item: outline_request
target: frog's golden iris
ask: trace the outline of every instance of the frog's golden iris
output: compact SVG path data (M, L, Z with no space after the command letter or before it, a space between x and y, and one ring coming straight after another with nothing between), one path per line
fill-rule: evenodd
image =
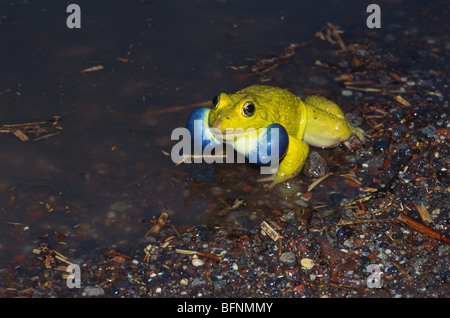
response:
M281 161L277 172L269 177L260 180L262 181L272 181L271 186L289 179L297 175L302 169L309 152L309 145L317 147L334 147L348 140L353 133L364 143L364 133L360 128L356 128L350 125L339 106L331 101L319 96L310 96L303 101L298 97L283 89L269 86L253 85L229 95L222 92L212 100L213 108L207 113L208 119L208 124L211 128L218 129L225 135L227 129L245 129L252 128L257 129L267 127L272 124L278 124L284 127L289 137L287 150Z

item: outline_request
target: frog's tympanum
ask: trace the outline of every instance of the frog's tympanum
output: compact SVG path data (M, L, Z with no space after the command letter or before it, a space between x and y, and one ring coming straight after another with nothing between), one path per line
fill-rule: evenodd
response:
M309 145L316 147L334 147L348 140L353 133L364 143L364 132L360 128L356 128L350 125L339 106L331 101L319 96L310 96L304 100L283 89L269 86L253 85L230 95L222 93L213 99L212 109L206 108L200 108L194 111L188 119L187 126L192 135L195 126L202 131L202 146L215 145L232 140L233 148L239 153L243 154L248 158L254 156L255 162L260 164L267 163L267 156L259 156L260 148L264 148L269 157L279 160L278 170L270 176L259 181L272 181L271 186L292 178L301 172L309 152ZM245 143L243 136L256 142ZM276 139L271 137L276 131ZM275 151L276 157L270 157ZM263 130L265 133L256 133Z

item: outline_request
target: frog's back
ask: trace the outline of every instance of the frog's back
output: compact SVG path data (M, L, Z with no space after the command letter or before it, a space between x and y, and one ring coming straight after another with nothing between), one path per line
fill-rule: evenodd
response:
M320 96L312 95L314 96L310 96L305 99L305 103L318 109L320 109L329 114L331 114L341 119L345 119L345 115L337 104L321 96Z

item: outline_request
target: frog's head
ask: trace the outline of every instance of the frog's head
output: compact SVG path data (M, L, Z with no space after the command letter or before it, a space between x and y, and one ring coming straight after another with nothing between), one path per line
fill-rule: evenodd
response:
M265 164L279 160L286 153L289 142L289 136L280 119L286 118L281 110L290 108L283 106L282 100L286 98L286 94L283 90L266 86L254 85L230 95L222 93L214 98L212 102L212 109L202 107L193 111L187 121L187 127L194 141L204 148L209 145L218 145L224 142L230 143L237 152L243 154L252 162L260 164Z
M239 92L231 95L223 93L213 98L212 105L213 107L209 114L208 122L211 128L220 130L224 135L227 129L241 129L246 130L253 127L256 130L260 128L266 127L273 122L271 115L263 104L261 99L256 94L242 93Z

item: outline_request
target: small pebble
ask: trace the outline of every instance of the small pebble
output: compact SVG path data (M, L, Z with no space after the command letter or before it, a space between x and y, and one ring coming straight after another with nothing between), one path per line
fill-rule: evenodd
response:
M286 263L293 263L295 260L295 254L292 252L284 252L280 257L280 261Z
M307 269L311 269L314 265L314 261L312 259L308 258L303 258L300 263L301 263L301 266Z
M194 258L193 260L192 258L192 265L196 267L199 267L204 265L204 261L202 259L198 258Z
M93 286L88 286L83 289L82 295L85 296L89 297L102 296L105 294L103 288L100 286L97 285Z
M353 248L353 243L349 240L345 240L343 244L347 247L349 248Z
M180 284L184 286L187 286L189 282L187 278L183 278L180 280Z
M348 97L353 95L353 92L350 90L342 90L341 92L342 96L344 96Z

